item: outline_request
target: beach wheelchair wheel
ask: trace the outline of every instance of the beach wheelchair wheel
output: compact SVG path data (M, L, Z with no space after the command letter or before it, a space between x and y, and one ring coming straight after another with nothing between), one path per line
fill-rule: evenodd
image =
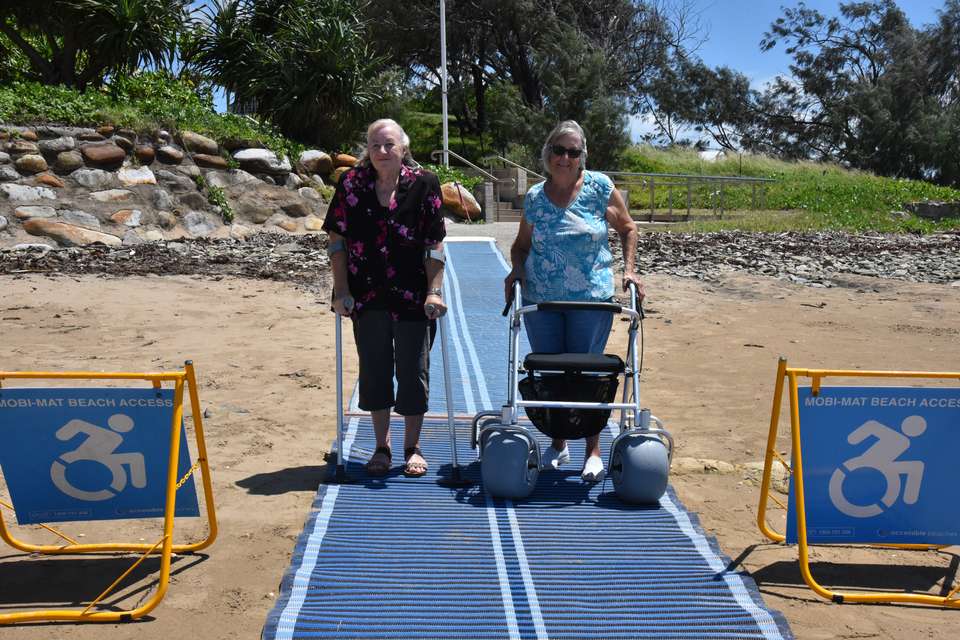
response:
M486 427L480 434L481 462L481 474L484 490L494 497L516 499L526 498L534 491L539 474L539 448L533 436L523 427L495 425Z
M655 504L665 492L668 480L670 462L668 446L661 438L641 430L624 432L614 441L611 452L610 471L615 491L620 499L628 503L637 504Z

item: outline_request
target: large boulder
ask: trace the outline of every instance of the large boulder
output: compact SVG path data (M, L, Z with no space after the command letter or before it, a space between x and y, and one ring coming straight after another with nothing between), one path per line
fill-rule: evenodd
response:
M176 165L180 164L184 158L184 154L182 151L171 145L164 145L156 150L156 158L162 163Z
M449 182L441 185L442 198L444 207L459 218L470 221L479 219L481 215L481 209L479 204L471 192L462 185L456 182Z
M84 211L78 210L59 210L59 216L66 222L78 226L99 231L101 227L99 219L95 216Z
M102 203L125 202L131 200L135 194L129 190L121 189L110 189L108 190L92 192L89 194L90 198L98 202Z
M19 139L12 142L8 145L6 150L11 156L16 157L23 155L39 153L39 148L37 144L27 140Z
M150 198L153 205L158 211L163 210L170 210L174 208L175 202L169 192L159 187L150 194Z
M129 153L133 151L134 147L134 141L124 136L118 135L112 136L111 140L114 144L123 149L125 153Z
M311 214L311 208L304 202L300 201L293 201L281 205L281 209L289 216L294 218L305 217Z
M196 191L196 183L189 177L176 173L160 169L156 171L156 176L160 183L176 192Z
M275 214L284 214L287 209L301 213L296 204L302 204L302 200L298 195L280 187L259 183L255 185L246 185L230 192L230 197L239 221L248 221L258 224L262 224Z
M248 149L239 150L233 154L233 158L238 161L242 169L251 173L263 173L273 175L277 175L289 173L292 168L285 155L282 159L278 159L275 153L268 149Z
M56 215L56 211L53 207L40 205L27 205L23 206L17 207L14 210L14 214L17 218L22 220L34 218L51 218Z
M304 226L305 230L310 231L322 231L322 227L324 220L319 217L311 215L304 219Z
M132 209L123 209L116 212L110 216L112 222L129 227L139 227L142 223L143 214L140 210Z
M136 146L134 150L135 156L141 165L150 165L155 160L156 153L152 145L146 145L142 144Z
M190 191L177 196L179 201L186 209L206 209L209 203L206 196L199 192L195 191Z
M20 156L16 159L15 164L17 170L24 174L30 175L45 172L48 168L47 163L43 156L38 154L28 154Z
M233 187L251 182L255 183L259 180L255 176L241 169L234 169L226 171L211 171L204 174L205 179L208 185L223 188Z
M156 185L157 181L152 171L147 167L132 168L130 167L124 167L117 173L117 177L121 184L125 186L144 185Z
M26 202L37 201L46 199L53 200L57 199L56 194L49 188L37 186L28 186L16 184L2 184L0 187L0 199L7 199L13 201Z
M72 150L58 153L53 164L54 171L61 174L69 174L84 167L83 157L79 151Z
M333 168L333 161L329 154L319 150L308 150L301 153L297 163L297 170L301 173L308 175L317 174L328 175Z
M216 141L197 133L190 131L183 131L180 135L180 140L183 147L192 152L209 155L217 155L219 152L219 147Z
M214 231L215 226L207 217L204 213L197 211L190 211L183 216L183 223L185 228L191 235L200 237L208 235Z
M67 127L51 125L37 127L37 132L41 140L51 140L59 138L76 138L85 133L93 132L94 129L77 127Z
M60 153L74 150L77 146L74 137L65 136L47 140L43 140L38 143L40 152L47 156L55 156Z
M55 188L64 188L65 184L61 179L48 173L44 173L35 177L35 184Z
M0 166L0 182L11 182L19 180L21 176L17 170L14 167L7 165L3 166Z
M191 157L197 166L204 168L223 170L228 169L228 163L224 158L218 155L200 153L196 153Z
M24 221L23 226L24 230L32 235L49 237L67 246L84 246L99 242L109 246L118 246L122 243L119 237L101 232L79 227L69 224L41 218L34 218Z
M97 169L82 169L72 172L70 177L82 186L91 189L105 189L116 184L116 179L113 173Z
M110 141L99 143L94 143L86 144L81 146L81 153L88 164L99 167L115 169L121 166L126 156L126 151Z
M352 167L357 163L357 158L348 154L339 153L334 155L332 159L334 168L347 167Z

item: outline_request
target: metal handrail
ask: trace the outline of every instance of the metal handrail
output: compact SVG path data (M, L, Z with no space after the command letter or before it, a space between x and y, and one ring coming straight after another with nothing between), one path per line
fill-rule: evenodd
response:
M527 173L536 177L546 182L546 177L498 154L493 156L489 156L480 160L489 162L490 160L495 159L503 162L523 170Z
M479 172L488 179L493 182L516 182L512 179L507 179L497 178L462 156L451 150L447 150L446 153L454 157L473 169ZM436 162L439 156L443 154L444 150L435 150L431 152L431 159Z
M757 205L757 189L761 190L760 197L765 206L767 184L779 182L775 179L755 177L639 172L604 171L620 188L635 187L649 191L649 219L652 223L655 212L655 191L657 187L667 189L669 213L672 217L674 208L672 193L674 188L686 189L686 215L688 219L691 214L692 204L691 193L695 185L710 186L712 182L719 188L711 194L712 208L722 216L724 209L724 186L750 185L751 189L751 207L755 209Z
M685 180L690 179L709 181L736 182L777 182L777 179L768 178L733 176L690 174L651 173L639 172L602 171L602 173L612 176L664 178L681 178Z

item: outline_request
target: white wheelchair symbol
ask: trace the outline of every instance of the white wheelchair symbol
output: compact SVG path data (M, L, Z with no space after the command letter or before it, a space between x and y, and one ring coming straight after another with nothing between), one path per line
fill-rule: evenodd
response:
M892 506L900 496L902 487L901 476L906 476L906 485L903 494L903 503L910 505L918 501L925 463L917 460L896 460L899 456L906 452L911 443L910 438L918 436L926 430L927 424L923 417L914 415L902 420L901 433L875 420L868 421L849 434L847 441L852 445L856 445L872 436L876 438L876 442L862 454L848 460L833 472L829 484L829 496L835 507L846 515L857 518L867 518L876 516ZM861 468L871 468L880 472L885 479L886 489L880 501L865 505L852 504L843 493L843 484L847 474Z
M78 419L72 420L59 429L55 435L60 441L68 441L80 433L88 436L75 450L65 453L52 463L50 471L51 479L56 487L66 495L83 501L102 501L114 497L126 487L128 479L125 466L129 467L131 485L136 488L146 488L146 475L143 455L139 453L118 454L113 452L124 442L121 433L129 432L134 426L134 421L129 416L122 414L115 414L107 420L110 430ZM99 462L108 468L112 475L112 481L108 488L92 491L77 488L70 483L66 476L67 465L81 460Z

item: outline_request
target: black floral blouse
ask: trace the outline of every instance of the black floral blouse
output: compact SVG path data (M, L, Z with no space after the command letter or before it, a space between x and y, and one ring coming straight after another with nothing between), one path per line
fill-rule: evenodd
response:
M376 172L372 167L355 167L345 173L338 184L323 225L323 229L343 236L346 240L349 289L355 300L355 314L364 309L388 309L396 320L424 319L423 304L426 296L427 282L424 261L425 248L441 242L445 236L445 226L440 211L441 201L439 180L435 175L425 170L403 165L395 196L387 208L380 204L375 192Z

